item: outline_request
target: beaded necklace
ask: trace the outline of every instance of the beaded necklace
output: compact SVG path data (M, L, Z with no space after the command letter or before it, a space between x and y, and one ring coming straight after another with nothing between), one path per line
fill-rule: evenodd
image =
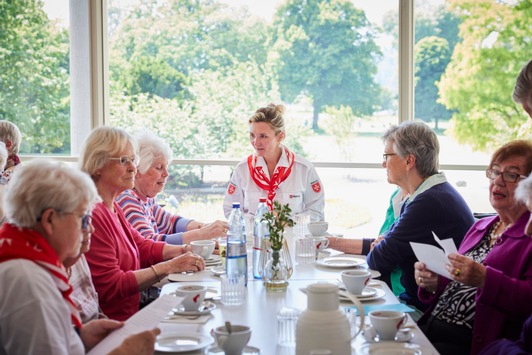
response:
M494 241L500 238L505 231L512 225L510 224L499 233L495 235L495 231L498 230L502 223L501 219L500 221L499 219L493 226L490 233L489 237L490 241Z

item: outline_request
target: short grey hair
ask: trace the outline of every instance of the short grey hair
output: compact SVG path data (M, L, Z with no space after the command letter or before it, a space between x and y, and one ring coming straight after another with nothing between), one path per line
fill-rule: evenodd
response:
M122 151L127 149L128 145L132 146L135 152L137 152L137 142L131 135L121 128L103 126L95 129L91 132L85 141L80 155L79 166L81 170L89 174L94 179L96 170L103 168L107 162L109 158L118 155Z
M437 173L439 169L439 153L440 149L438 139L433 130L428 127L425 123L411 121L407 121L398 125L394 125L387 130L383 136L384 142L391 141L393 145L395 153L402 158L411 154L417 159L415 165L417 170L421 177L425 178Z
M15 169L6 190L3 202L7 221L17 226L25 228L33 228L37 222L37 218L49 207L63 212L72 212L81 204L87 204L90 210L96 202L100 201L96 187L94 183L89 176L78 169L61 162L48 159L36 159L28 162Z
M18 153L22 138L21 133L17 125L9 121L5 120L0 120L0 141L4 142L11 141L12 145L8 151L9 155L14 154L18 154Z
M171 147L165 140L156 135L151 130L143 130L135 135L138 145L138 152L140 160L138 168L138 171L142 174L146 173L153 164L155 160L162 158L169 163L171 162L173 154Z
M525 179L520 181L516 189L515 194L516 199L524 203L528 203L529 199L532 200L532 174L531 174Z
M527 103L532 105L532 60L530 60L522 69L518 75L516 81L512 97L515 102L520 104Z

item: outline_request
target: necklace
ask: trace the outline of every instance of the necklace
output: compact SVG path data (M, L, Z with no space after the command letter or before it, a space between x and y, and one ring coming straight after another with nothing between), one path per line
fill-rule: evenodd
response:
M496 234L496 232L502 224L502 222L503 221L499 220L493 226L491 230L490 235L489 237L491 241L496 240L501 237L504 232L509 228L511 224L509 225L500 232L501 233Z

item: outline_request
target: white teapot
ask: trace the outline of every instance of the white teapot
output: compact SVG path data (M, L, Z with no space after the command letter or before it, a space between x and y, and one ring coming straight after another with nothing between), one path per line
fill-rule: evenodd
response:
M356 297L346 293L346 296L350 298L357 307L360 318L360 325L356 334L351 338L349 321L343 311L339 309L339 290L336 285L328 283L316 283L310 285L306 288L306 292L308 299L307 310L303 311L299 317L296 326L296 355L307 355L316 350L328 350L332 354L351 354L351 340L363 329L364 321L364 314L362 306Z

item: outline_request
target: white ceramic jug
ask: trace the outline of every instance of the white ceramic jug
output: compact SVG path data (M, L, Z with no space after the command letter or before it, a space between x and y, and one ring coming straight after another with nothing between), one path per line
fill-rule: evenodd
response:
M308 355L314 350L318 349L328 350L333 354L351 354L351 342L352 340L349 321L343 311L339 309L338 286L328 283L316 283L308 286L306 292L308 299L307 310L303 311L298 319L296 327L296 355ZM363 327L364 321L364 315L361 303L352 295L346 294L353 302L357 307L361 322L355 337Z

